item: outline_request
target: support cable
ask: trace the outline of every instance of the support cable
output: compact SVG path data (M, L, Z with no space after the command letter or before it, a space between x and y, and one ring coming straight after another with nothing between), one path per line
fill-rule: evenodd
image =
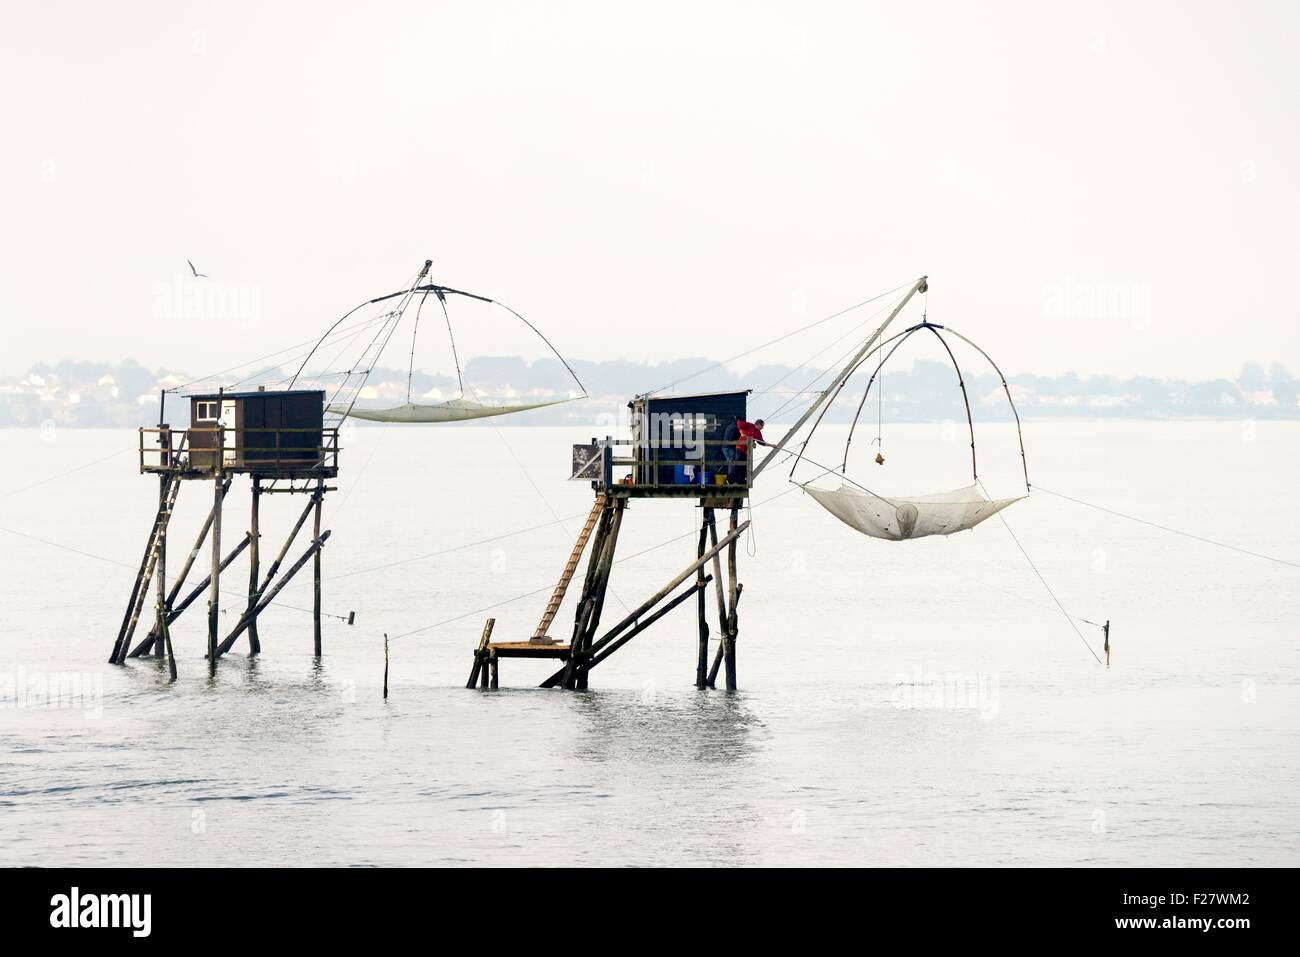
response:
M1016 535L1000 511L998 515L1016 545L1069 625L1079 638L1089 653L1099 665L1103 664L1102 660L1090 646L1083 634L1075 623L1074 617L1069 614ZM982 482L976 482L987 497L988 493Z

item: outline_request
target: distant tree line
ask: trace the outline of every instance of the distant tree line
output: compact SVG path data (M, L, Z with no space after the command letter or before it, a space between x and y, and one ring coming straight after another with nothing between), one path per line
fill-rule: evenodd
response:
M1246 363L1236 379L1188 380L1144 377L1012 374L1008 379L1021 416L1164 418L1173 417L1300 418L1300 383L1279 364ZM589 400L532 412L512 419L512 424L553 424L606 421L620 413L631 396L665 387L681 393L752 389L751 415L776 421L793 418L829 381L834 372L818 375L818 370L768 363L740 375L703 356L654 363L629 360L573 361L571 365L590 395ZM71 427L135 426L156 421L159 390L187 382L186 374L164 369L150 370L132 360L115 363L73 362L34 365L27 373L0 380L0 427L35 427L50 423ZM964 417L962 398L952 366L919 358L909 367L887 367L867 398L866 407L892 421L932 421ZM532 361L505 356L476 358L467 364L464 377L470 397L563 395L575 385L559 362L553 359ZM986 421L1011 418L1000 379L989 372L966 373L965 382L975 416ZM459 393L457 377L416 371L410 381L413 396L450 399ZM381 402L406 400L407 369L378 368L368 380ZM827 421L848 421L862 402L867 374L853 378L827 415ZM288 372L271 368L252 380L224 382L227 387L282 386ZM174 426L185 425L185 403L172 400L167 416Z

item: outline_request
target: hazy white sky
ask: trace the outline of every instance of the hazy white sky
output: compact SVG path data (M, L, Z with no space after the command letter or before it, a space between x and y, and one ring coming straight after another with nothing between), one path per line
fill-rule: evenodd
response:
M595 359L726 355L925 272L932 276L931 316L975 337L1010 371L1231 376L1245 360L1281 361L1300 373L1299 5L1293 2L1213 3L435 3L6 3L0 13L0 172L2 372L17 372L36 360L125 358L200 373L312 337L360 299L395 288L428 256L440 282L497 295L539 324L568 356ZM257 315L207 322L184 307L186 257Z

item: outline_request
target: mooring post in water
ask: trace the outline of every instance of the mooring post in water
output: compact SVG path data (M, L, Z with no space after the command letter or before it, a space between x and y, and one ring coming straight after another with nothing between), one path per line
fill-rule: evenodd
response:
M1110 620L1107 619L1103 627L1105 663L1108 668L1110 665L1110 644L1109 640Z
M219 604L220 595L219 584L221 565L221 544L224 461L224 426L219 424L216 430L216 443L213 455L215 462L213 521L211 533L211 572L209 578L208 623L208 657L210 674L215 675L217 663Z
M254 475L252 479L249 538L249 557L250 563L249 574L248 599L246 613L255 607L258 599L260 570L259 566L260 516L261 478ZM260 653L260 641L257 628L257 621L255 616L249 623L248 630L250 656Z
M384 663L383 686L383 698L387 700L388 694L389 658L389 642L387 633L384 633Z
M321 574L322 564L321 549L317 548L314 557L314 590L313 613L314 655L319 658L322 653L321 608ZM324 489L324 480L318 478L315 499L315 506L313 520L313 539L319 541L321 537L321 524Z

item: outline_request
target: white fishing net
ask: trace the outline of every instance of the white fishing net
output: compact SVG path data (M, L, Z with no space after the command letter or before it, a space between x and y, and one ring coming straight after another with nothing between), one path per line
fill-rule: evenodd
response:
M435 423L461 421L508 414L555 405L568 400L559 400L537 403L494 406L460 398L437 403L420 404L408 403L392 408L381 409L332 404L327 407L328 412L336 415L381 422L398 423Z
M1023 497L990 500L974 485L948 492L927 495L885 498L858 488L842 485L838 490L819 489L804 485L805 490L826 509L846 524L869 536L889 540L913 539L933 535L946 535L971 528Z

